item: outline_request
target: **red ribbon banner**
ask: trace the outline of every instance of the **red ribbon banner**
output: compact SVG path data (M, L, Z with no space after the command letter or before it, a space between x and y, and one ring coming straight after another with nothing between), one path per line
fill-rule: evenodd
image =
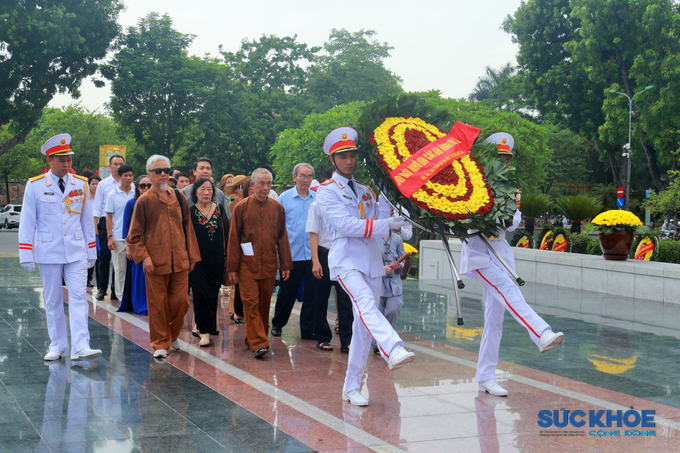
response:
M446 136L428 144L410 157L389 174L392 179L402 194L409 198L425 184L448 165L470 153L473 144L481 130L457 121Z

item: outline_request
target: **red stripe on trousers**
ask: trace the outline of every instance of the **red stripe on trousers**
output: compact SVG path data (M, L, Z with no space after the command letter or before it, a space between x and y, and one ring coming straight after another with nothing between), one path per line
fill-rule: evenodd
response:
M479 270L475 270L484 280L487 283L495 289L502 297L506 304L510 309L524 324L536 337L541 338L528 323L521 317L509 303L508 301L498 288L490 282L483 276Z
M352 294L351 294L342 280L341 280L339 276L338 279L345 290L350 296L356 305L359 313L360 318L365 327L373 339L375 340L375 338L372 334L370 330L365 323L362 316L361 311L357 302ZM384 351L376 339L376 343L385 356L385 357L389 358L389 355Z

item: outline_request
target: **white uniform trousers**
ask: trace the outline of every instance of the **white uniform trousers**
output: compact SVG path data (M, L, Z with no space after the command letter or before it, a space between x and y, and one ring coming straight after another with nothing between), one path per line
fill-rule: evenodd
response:
M46 315L49 336L51 341L50 350L65 351L68 344L63 295L62 275L67 286L69 298L69 318L71 334L71 350L73 354L85 348L89 348L90 335L88 328L88 317L89 307L86 298L87 260L80 260L75 262L64 264L38 264L43 284Z
M126 241L115 241L116 249L111 251L111 262L113 265L113 270L116 296L122 300L124 289L126 274L127 259L126 254Z
M550 327L526 302L521 292L508 272L493 263L488 267L482 268L475 271L484 283L483 300L485 308L485 315L484 328L481 341L475 380L481 382L491 379L495 379L495 372L499 358L499 351L502 334L502 325L505 312L507 309L521 325L526 328L533 342L538 345L541 333Z
M354 313L354 318L347 371L343 392L349 392L360 388L371 344L373 338L379 346L382 356L387 360L392 349L397 346L403 346L403 342L387 320L380 312L378 308L382 283L382 276L373 278L356 270L349 270L338 276L338 280L351 299Z

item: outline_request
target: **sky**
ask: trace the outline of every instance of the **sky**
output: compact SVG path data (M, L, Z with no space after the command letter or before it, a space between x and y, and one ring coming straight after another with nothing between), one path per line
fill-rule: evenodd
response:
M405 91L440 90L445 97L459 98L468 96L487 66L498 68L509 62L514 64L517 46L512 43L511 36L501 30L502 21L520 6L522 0L427 0L419 2L403 0L347 0L343 1L281 0L236 1L230 0L126 0L126 9L119 17L119 22L124 29L135 25L150 12L170 15L174 28L182 33L196 35L189 53L202 56L208 53L217 56L220 43L227 51L237 51L243 39L256 39L263 35L292 36L297 35L297 40L310 46L320 46L327 40L332 29L346 29L351 32L366 29L374 30L378 33L372 38L393 46L390 58L385 61L386 66L404 80L402 86ZM110 88L95 88L89 79L82 83L80 100L75 100L67 95L56 95L49 107L61 107L79 101L86 109L104 111L110 96Z

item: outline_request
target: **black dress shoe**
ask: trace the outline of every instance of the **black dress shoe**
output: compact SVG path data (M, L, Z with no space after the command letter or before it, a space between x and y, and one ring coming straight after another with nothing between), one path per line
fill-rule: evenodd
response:
M282 335L282 331L280 328L276 328L272 327L271 332L272 336L279 337Z
M96 299L102 301L100 300L104 300L106 294L105 291L99 290L96 296Z

